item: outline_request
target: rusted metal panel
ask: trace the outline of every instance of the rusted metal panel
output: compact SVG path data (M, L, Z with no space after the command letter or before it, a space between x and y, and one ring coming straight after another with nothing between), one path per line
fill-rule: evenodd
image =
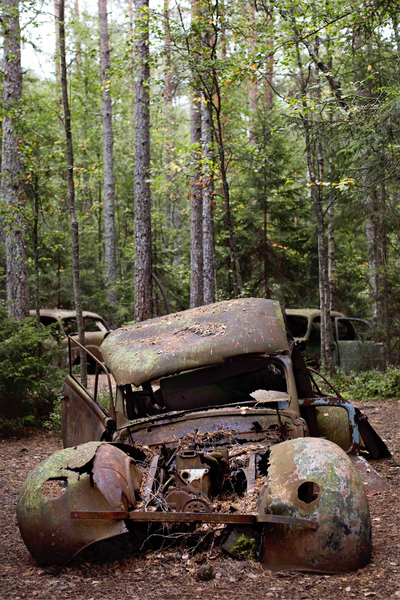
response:
M100 441L107 427L107 422L109 418L100 408L83 388L72 377L68 376L64 383L61 407L62 417L62 428L63 444L65 448L92 441Z
M114 441L126 442L131 439L151 447L156 447L163 443L166 447L178 445L180 439L189 434L197 433L202 434L216 432L232 432L236 435L245 436L248 441L258 441L270 437L276 439L276 434L274 427L279 425L276 411L268 408L256 408L249 406L243 406L238 408L226 407L205 411L174 413L153 418L142 419L128 427L116 432ZM306 424L295 412L288 410L279 410L280 417L290 433L290 437L304 437Z
M242 299L222 302L169 315L120 329L110 334L104 341L101 347L101 352L118 385L131 383L138 385L144 382L181 371L221 363L228 357L254 353L282 353L290 351L279 303L263 299Z
M304 438L284 442L271 448L268 480L260 497L259 513L289 516L317 521L318 526L315 531L272 524L266 525L264 540L264 561L269 568L317 571L331 573L361 568L369 562L371 553L371 530L368 504L364 488L357 471L346 454L336 445L329 441L312 438Z
M69 561L74 555L93 542L119 535L127 531L123 521L99 520L91 523L83 521L78 523L70 518L71 509L80 511L89 509L93 511L125 511L135 505L134 486L140 484L140 471L131 460L127 463L127 455L114 446L96 442L91 442L77 448L68 448L56 453L41 463L30 473L21 490L17 506L18 525L25 543L33 557L41 564L62 565ZM132 478L136 483L132 485ZM134 473L132 477L132 464Z
M80 520L130 520L136 522L141 522L184 523L191 522L235 524L245 524L254 525L257 523L271 523L314 530L318 527L317 521L288 516L276 515L262 515L255 513L233 514L228 513L182 512L158 512L136 511L129 512L125 511L71 511L70 515L71 519Z
M374 468L363 456L350 455L349 457L356 468L359 474L367 495L373 493L385 492L390 490L390 487L388 483Z

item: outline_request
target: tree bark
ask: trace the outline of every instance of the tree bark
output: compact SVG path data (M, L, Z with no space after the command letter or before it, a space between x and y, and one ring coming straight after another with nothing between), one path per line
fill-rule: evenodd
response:
M149 62L149 9L148 0L135 0L135 28L136 32L135 49L136 73L134 91L135 95L134 100L134 149L135 155L134 178L135 212L134 224L135 228L135 318L137 322L152 318L152 249L151 216L150 167L150 121L149 88L150 71Z
M34 264L35 286L35 307L37 327L41 326L40 325L40 311L39 278L39 255L38 232L39 206L39 191L38 176L35 172L33 184L34 208L34 220L33 233L34 255Z
M258 97L258 86L255 71L250 73L250 78L248 84L249 121L249 139L250 143L254 143L256 138L256 124ZM256 35L255 31L256 17L255 18L256 12L255 7L249 1L247 8L248 8L250 27L250 47L252 52L255 53L256 47Z
M67 153L68 205L70 215L72 236L73 288L74 286L74 296L78 333L78 337L80 344L85 345L84 326L82 312L80 276L79 239L79 227L75 209L74 165L73 144L72 140L71 119L68 96L68 88L66 62L65 37L65 11L64 0L59 0L59 21L60 43L60 55L61 75L62 97L64 113L64 123L66 138ZM84 350L80 347L80 360L81 382L84 387L87 387L87 356Z
M389 297L387 269L387 198L385 180L385 170L383 165L382 170L382 179L381 188L382 206L381 229L382 250L381 263L382 261L381 280L382 307L384 320L384 338L385 360L385 367L387 368L391 361L390 328Z
M117 278L116 242L114 198L114 179L113 146L112 105L110 90L110 51L107 12L107 0L99 0L100 38L101 77L102 95L103 137L103 164L104 186L104 228L105 250L105 280L108 291L107 299L110 304L117 305L117 295L114 288Z
M16 320L21 320L29 315L29 291L25 232L23 212L24 208L24 168L19 148L21 111L22 89L22 77L20 47L19 0L3 0L3 16L2 23L4 35L4 63L2 143L1 190L1 200L5 210L4 224L6 231L6 281L8 308L9 315Z
M191 176L190 180L191 192L191 258L190 281L190 307L202 306L203 302L203 254L202 215L203 211L202 204L202 174L200 165L201 157L201 92L195 89L191 91L191 143L192 147L191 160Z
M320 326L321 338L321 363L327 367L330 374L332 375L334 370L333 358L331 346L332 333L332 328L330 316L330 290L328 274L328 259L325 244L325 230L323 204L323 199L321 191L321 186L317 184L317 179L314 166L308 112L302 116L305 134L306 154L308 168L311 186L314 208L317 220L318 236L319 291L320 293L320 308L321 322ZM298 36L296 28L294 31L294 37L296 45L297 61L299 67L301 92L303 99L303 106L307 109L306 94L307 91L303 67L300 54ZM322 148L319 138L317 141L317 150L318 176L323 182L324 172Z
M266 75L265 98L266 110L271 110L273 105L273 88L272 88L274 80L274 55L273 50L274 44L271 30L271 37L267 43L267 44L270 49L270 53L267 57L266 62ZM270 25L272 31L273 23L273 19L271 15Z
M203 157L205 160L202 189L203 199L202 213L203 233L203 300L204 304L209 304L215 302L215 251L214 234L213 211L213 180L212 163L213 159L212 154L212 129L211 116L208 103L203 103L202 108L202 127Z
M368 273L369 281L372 297L372 301L371 308L374 327L379 327L380 323L379 296L379 291L380 287L379 282L380 255L378 242L379 226L379 219L375 188L369 189L369 168L368 166L363 170L364 188L364 205L366 212L366 236L368 252Z
M59 0L54 0L54 5L55 27L55 37L56 43L55 56L56 78L57 82L61 87L61 79L60 56L60 43L59 20Z

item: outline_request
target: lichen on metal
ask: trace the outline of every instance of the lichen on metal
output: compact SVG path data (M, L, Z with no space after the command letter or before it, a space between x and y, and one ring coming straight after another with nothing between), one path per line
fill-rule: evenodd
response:
M220 364L228 357L256 353L288 353L289 347L279 303L271 300L249 298L222 302L164 316L114 331L102 343L101 350L105 363L112 373L118 385L131 383L138 385L147 381L182 371L215 364Z
M21 490L17 506L17 518L22 537L32 556L41 564L63 565L82 549L96 541L102 540L128 532L123 521L74 522L70 517L71 509L104 511L115 510L126 510L134 506L136 502L134 491L140 485L141 477L140 471L126 454L114 446L98 442L91 442L78 447L68 448L54 454L42 462L30 473ZM58 495L46 496L42 490L47 482L62 481Z
M318 528L314 531L303 528L293 528L275 524L266 526L267 530L264 539L264 562L270 567L276 569L288 568L302 570L329 572L337 572L362 568L369 562L371 554L371 530L368 504L364 488L356 469L346 454L335 444L327 440L312 438L299 438L281 443L271 448L268 480L260 497L259 510L268 513L306 518L318 521ZM308 484L311 492L308 496L301 494Z

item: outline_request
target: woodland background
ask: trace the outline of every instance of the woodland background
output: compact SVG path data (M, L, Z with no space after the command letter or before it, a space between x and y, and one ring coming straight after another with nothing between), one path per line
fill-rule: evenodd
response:
M4 53L1 80L2 164L0 218L0 299L12 320L26 318L28 309L78 306L101 313L113 326L166 313L163 290L172 311L240 296L270 297L289 307L322 307L322 360L329 366L329 308L372 321L376 338L384 343L387 363L397 363L400 350L399 295L400 210L399 193L400 56L399 3L392 0L377 0L356 4L350 0L230 0L167 1L149 6L148 0L99 0L98 15L76 2L39 3L16 0L1 0L1 19ZM21 44L28 44L25 33L44 12L53 14L56 37L54 72L45 77L30 69L22 72L19 55Z

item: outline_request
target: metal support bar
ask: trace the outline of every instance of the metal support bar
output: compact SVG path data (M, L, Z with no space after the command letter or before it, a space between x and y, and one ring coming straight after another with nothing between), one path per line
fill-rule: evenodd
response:
M68 342L69 364L70 376L82 387L82 385L75 377L72 373L71 346L72 342L81 348L95 361L96 365L96 373L94 397L93 399L96 403L100 405L102 409L107 415L112 417L115 421L115 411L113 393L112 385L109 371L104 362L102 362L96 358L93 354L82 345L74 338L68 334ZM102 368L107 377L110 397L110 412L99 404L97 400L98 382L99 370L99 366ZM85 390L87 393L89 392Z
M70 515L71 519L94 520L128 520L140 522L184 523L189 522L236 524L243 524L254 525L258 523L279 524L294 526L302 528L317 529L318 525L316 521L294 517L269 514L265 515L253 513L215 513L171 512L129 511L71 511Z

